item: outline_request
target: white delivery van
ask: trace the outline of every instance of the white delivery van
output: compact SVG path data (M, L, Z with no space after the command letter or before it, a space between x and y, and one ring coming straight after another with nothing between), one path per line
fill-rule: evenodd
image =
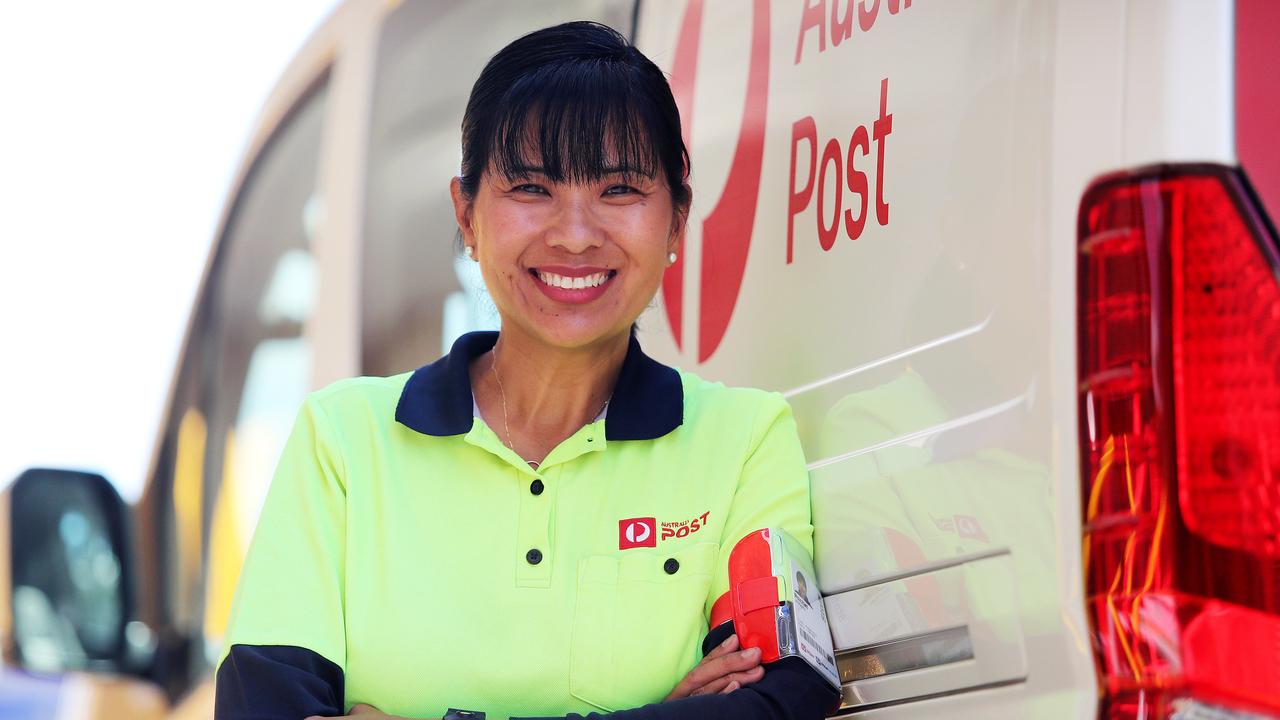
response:
M447 182L459 166L459 122L471 84L489 55L523 32L570 18L594 18L624 30L671 76L691 149L695 198L687 246L640 329L651 354L714 379L781 391L793 405L812 473L818 566L844 684L844 713L879 718L1280 718L1280 256L1273 220L1280 217L1280 2L1244 0L572 0L538 3L351 0L341 5L297 57L267 104L228 205L191 323L143 501L126 512L103 479L34 470L9 491L15 545L3 616L9 669L0 679L0 707L93 708L109 717L209 717L211 673L241 559L283 440L305 392L347 375L400 373L434 359L459 333L496 322L472 266L456 257ZM77 557L65 531L39 546L16 528L36 505L79 518L122 571L75 593L29 568Z

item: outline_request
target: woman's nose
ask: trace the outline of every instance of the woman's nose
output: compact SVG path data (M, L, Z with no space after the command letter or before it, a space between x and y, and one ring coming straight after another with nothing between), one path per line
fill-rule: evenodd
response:
M581 198L563 199L546 232L546 241L548 245L560 247L574 254L579 254L593 247L601 247L604 241L604 230L589 201Z

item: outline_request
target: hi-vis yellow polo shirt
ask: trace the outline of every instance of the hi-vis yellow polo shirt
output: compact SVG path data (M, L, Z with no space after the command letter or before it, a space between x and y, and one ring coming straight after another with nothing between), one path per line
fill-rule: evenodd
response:
M726 559L737 539L763 526L783 527L813 551L808 477L790 408L778 394L725 387L652 361L632 339L604 419L586 425L553 449L536 470L511 451L474 410L467 365L494 345L498 333L480 332L462 336L445 357L410 374L342 380L307 397L278 465L239 582L217 676L217 718L295 718L342 714L356 703L369 703L390 714L435 719L451 708L485 711L490 719L623 710L661 701L699 660L711 605L727 588ZM797 671L778 688L771 669L763 682L730 695L674 702L617 717L780 717L778 708L809 692L827 709L833 696L813 671Z

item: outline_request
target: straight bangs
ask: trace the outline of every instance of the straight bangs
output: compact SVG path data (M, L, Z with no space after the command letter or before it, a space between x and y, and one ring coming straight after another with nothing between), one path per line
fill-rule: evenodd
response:
M664 167L653 139L670 135L670 129L663 133L664 117L654 108L654 102L639 98L642 83L631 68L606 60L548 65L516 80L504 95L484 132L489 170L505 178L521 178L540 172L553 182L590 183L619 172L628 183L640 176L667 182L658 169Z

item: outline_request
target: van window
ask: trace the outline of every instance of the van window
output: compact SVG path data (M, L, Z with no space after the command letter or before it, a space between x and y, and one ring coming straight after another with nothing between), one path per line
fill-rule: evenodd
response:
M258 155L233 205L204 290L196 308L191 333L179 370L179 378L161 457L159 487L168 487L167 498L158 502L165 540L160 560L167 581L166 614L173 622L193 675L209 670L220 648L236 580L278 457L310 383L311 349L302 329L313 311L316 272L311 248L314 221L323 214L316 182L328 85L322 81L296 106Z
M449 180L458 173L460 158L460 125L469 93L485 62L508 42L532 30L573 19L594 19L630 33L635 0L578 0L550 3L512 3L496 14L490 5L460 2L403 3L387 18L380 38L370 124L361 291L362 373L373 375L389 375L411 370L435 359L464 331L497 327L497 315L472 262L462 260L455 247L457 228L448 190Z

